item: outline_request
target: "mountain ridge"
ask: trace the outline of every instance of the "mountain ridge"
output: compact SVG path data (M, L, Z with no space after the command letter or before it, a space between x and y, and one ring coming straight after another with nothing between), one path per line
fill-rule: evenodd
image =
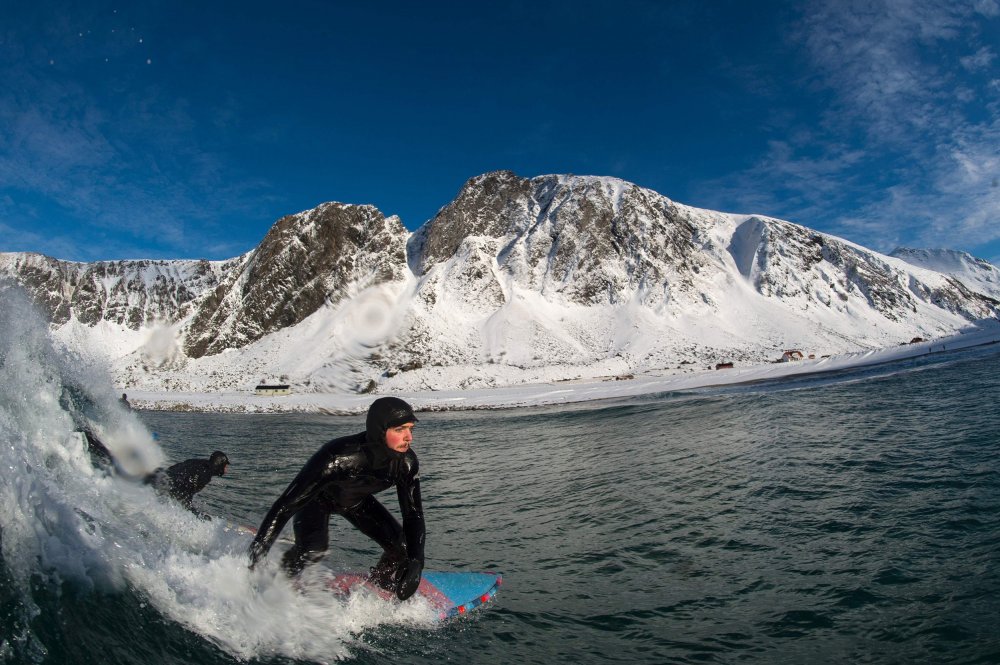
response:
M106 357L120 385L155 390L247 390L261 380L283 380L303 391L373 392L493 386L643 372L685 371L719 362L766 363L790 345L825 354L871 348L950 333L971 321L997 316L1000 292L989 264L969 257L956 260L963 270L941 273L916 249L890 257L797 224L760 215L740 215L691 208L645 188L612 177L555 175L521 178L508 170L472 177L437 215L412 233L373 207L330 203L277 220L256 249L228 261L148 261L75 264L30 254L0 254L0 271L24 285L67 345Z

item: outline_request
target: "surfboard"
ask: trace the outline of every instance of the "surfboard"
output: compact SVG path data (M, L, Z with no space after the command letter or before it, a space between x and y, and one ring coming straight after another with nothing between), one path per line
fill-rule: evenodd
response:
M482 606L495 596L502 582L502 574L493 572L435 571L424 571L419 586L413 597L424 599L436 613L439 620L445 620L468 613ZM368 582L367 575L353 572L332 572L326 580L327 589L343 597L347 597L363 588L376 594L385 601L393 601L394 597L391 593Z
M255 536L258 530L256 527L236 523L226 520L223 524L223 531L234 533L241 536ZM282 535L278 537L277 542L281 543L290 544L294 544L294 538L289 536Z
M425 599L441 621L468 613L482 606L495 596L502 582L502 574L493 572L440 571L425 570L413 598ZM388 602L397 601L392 593L369 582L367 573L328 571L324 578L324 584L328 590L344 598L363 589ZM257 529L253 527L226 522L223 530L236 532L241 535L256 535Z
M228 521L224 521L223 530L227 532L233 532L242 535L246 535L255 536L257 532L257 528L255 527L243 525Z

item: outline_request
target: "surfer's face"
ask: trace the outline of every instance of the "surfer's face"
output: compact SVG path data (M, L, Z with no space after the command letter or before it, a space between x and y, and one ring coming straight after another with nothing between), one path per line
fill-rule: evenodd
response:
M385 437L387 447L396 452L405 453L409 448L413 438L413 433L414 423L405 423L398 426L389 428L386 432Z

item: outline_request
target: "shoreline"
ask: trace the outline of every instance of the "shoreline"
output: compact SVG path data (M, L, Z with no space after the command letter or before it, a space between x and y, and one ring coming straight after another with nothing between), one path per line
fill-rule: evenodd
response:
M548 382L483 389L432 391L415 391L396 395L405 399L419 412L474 410L496 410L528 407L568 405L644 395L732 385L743 385L791 377L800 377L880 364L940 353L1000 343L1000 320L985 320L947 337L917 343L828 357L664 376L638 375L629 379L606 378L568 382ZM381 394L294 393L284 396L260 396L249 393L169 393L134 390L128 394L134 408L141 410L218 413L352 415L365 412L372 400Z

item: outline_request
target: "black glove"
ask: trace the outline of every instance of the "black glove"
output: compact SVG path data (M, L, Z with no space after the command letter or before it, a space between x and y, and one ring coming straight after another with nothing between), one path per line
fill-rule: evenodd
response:
M401 600L405 600L412 596L418 588L421 577L423 566L423 562L419 560L410 560L401 566L397 577L398 581L396 585L395 594Z
M248 549L249 563L249 569L253 571L257 563L264 553L264 548L262 543L255 539L251 543Z

